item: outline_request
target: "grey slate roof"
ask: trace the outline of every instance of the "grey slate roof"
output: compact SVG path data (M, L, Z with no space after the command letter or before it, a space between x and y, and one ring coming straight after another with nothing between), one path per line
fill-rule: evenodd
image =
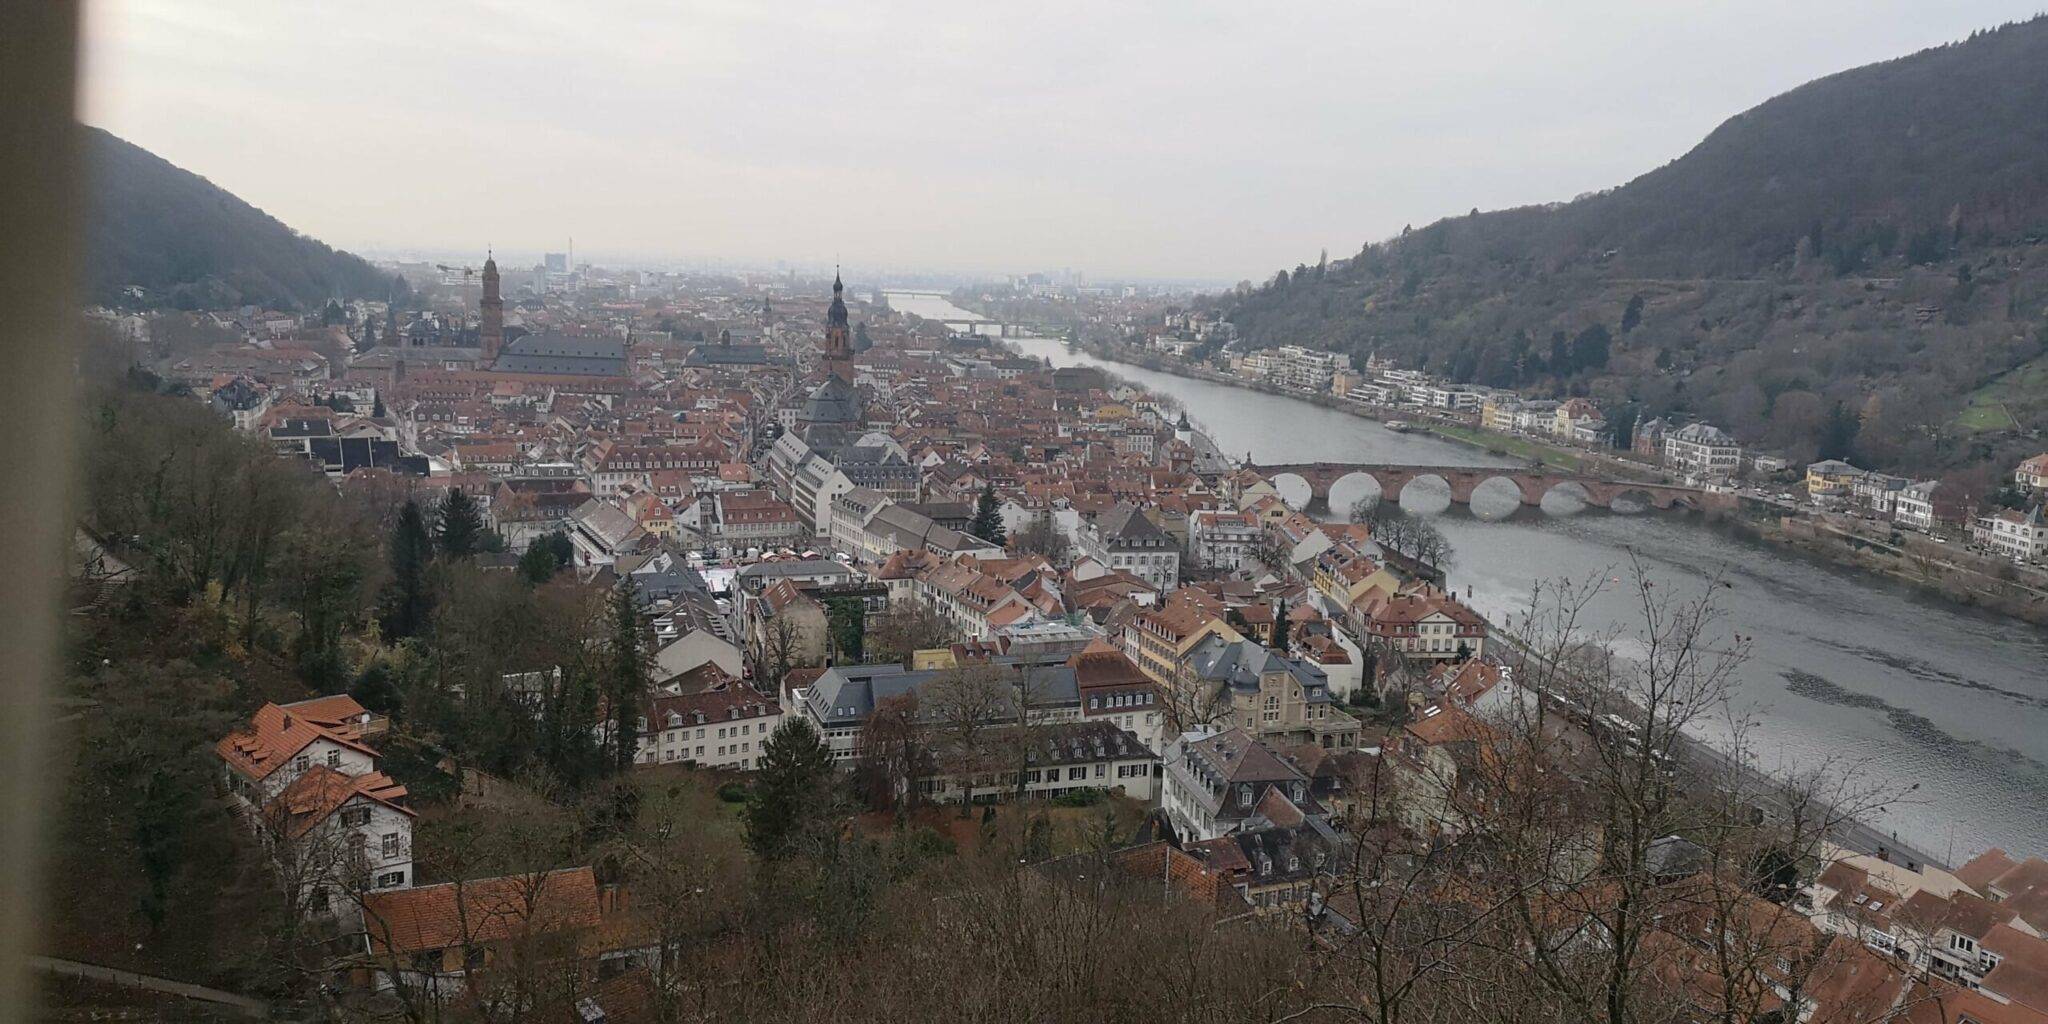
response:
M811 687L805 702L812 715L827 728L862 725L880 701L924 688L951 669L910 670L897 663L875 665L837 666L827 670ZM1063 663L1031 664L1018 659L998 657L991 664L1010 673L1024 673L1033 704L1040 708L1071 706L1078 707L1080 698L1073 668ZM1004 681L1014 683L1014 674Z
M1286 671L1302 686L1305 700L1310 703L1325 703L1330 701L1327 675L1321 667L1300 659L1286 658L1250 640L1227 641L1211 633L1188 652L1189 669L1196 678L1212 684L1226 682L1234 691L1256 692L1262 674Z
M495 369L502 372L590 376L624 376L627 363L625 344L617 339L572 336L547 333L525 336L507 344L494 365Z

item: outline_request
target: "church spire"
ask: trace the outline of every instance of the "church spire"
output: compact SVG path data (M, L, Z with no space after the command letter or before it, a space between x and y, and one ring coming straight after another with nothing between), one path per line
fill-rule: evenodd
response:
M482 270L482 296L480 306L479 344L486 362L495 363L503 343L503 302L501 294L501 278L492 253L487 248L487 259Z
M832 299L827 311L825 338L822 355L829 374L851 380L850 360L853 354L849 329L848 311L843 298L844 287L839 270L835 267Z

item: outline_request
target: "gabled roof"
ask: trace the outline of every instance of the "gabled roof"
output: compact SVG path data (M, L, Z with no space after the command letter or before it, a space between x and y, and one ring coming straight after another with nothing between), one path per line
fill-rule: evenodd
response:
M584 866L543 873L516 875L370 893L363 898L364 925L373 953L394 952L404 954L444 949L470 943L491 943L527 933L544 933L596 927L601 917L598 890L591 867Z
M406 804L407 789L381 771L349 776L323 765L316 765L308 770L271 800L268 808L289 838L297 838L317 826L357 796L378 803L410 816L416 815Z
M1209 763L1223 783L1234 785L1243 783L1305 781L1305 777L1240 727L1196 740L1189 744L1191 751Z
M338 705L314 703L314 715L289 710L279 705L267 703L254 714L247 728L231 733L216 744L216 753L236 771L254 781L264 780L316 741L324 739L374 758L378 756L376 751L362 742L354 725L329 724L321 719L331 719Z

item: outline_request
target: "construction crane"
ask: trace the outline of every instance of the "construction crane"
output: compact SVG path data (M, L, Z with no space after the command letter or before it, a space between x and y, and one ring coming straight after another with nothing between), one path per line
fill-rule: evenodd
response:
M462 272L465 284L477 271L473 268L466 265L458 267L441 264L435 264L436 268L444 273L452 273L458 270Z

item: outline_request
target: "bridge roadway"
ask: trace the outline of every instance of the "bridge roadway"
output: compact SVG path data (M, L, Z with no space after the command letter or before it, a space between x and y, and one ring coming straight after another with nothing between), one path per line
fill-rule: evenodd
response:
M1501 467L1445 466L1317 462L1246 466L1272 482L1289 475L1306 482L1311 492L1308 511L1328 510L1330 492L1340 480L1362 473L1379 484L1381 499L1398 502L1405 487L1414 480L1433 477L1447 483L1453 504L1469 504L1475 491L1489 480L1504 479L1517 489L1522 505L1539 507L1545 495L1560 488L1592 507L1611 508L1616 500L1627 495L1655 509L1735 508L1736 497L1693 487L1613 480L1552 470Z

